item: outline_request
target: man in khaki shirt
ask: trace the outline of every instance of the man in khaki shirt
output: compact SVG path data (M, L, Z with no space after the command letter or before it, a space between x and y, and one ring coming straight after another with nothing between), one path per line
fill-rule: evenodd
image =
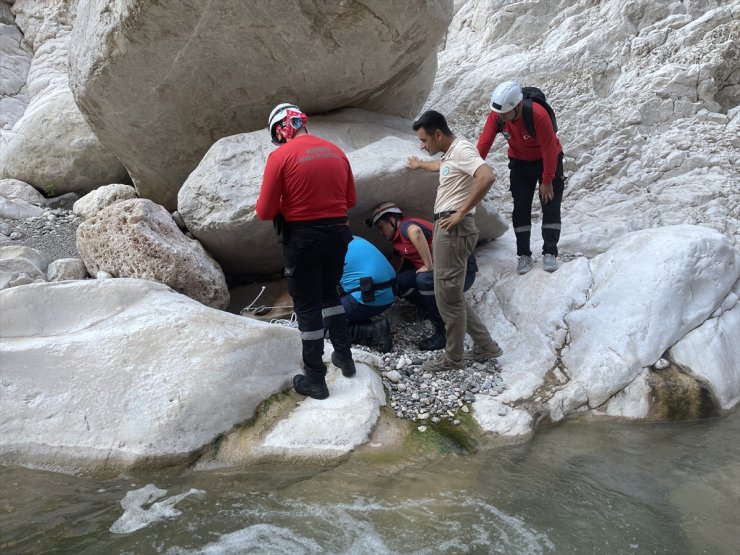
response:
M415 157L409 157L409 168L439 171L440 177L434 208L433 250L434 254L434 287L436 303L445 325L447 339L444 353L423 363L422 370L434 372L464 368L466 359L479 361L500 356L503 352L463 296L467 258L472 254L479 236L473 217L476 205L483 199L495 180L492 170L479 155L474 145L464 139L456 137L450 130L443 115L431 109L422 115L413 125L423 148L430 156L442 152L441 160L422 161ZM467 332L475 342L472 350L464 352L464 337Z

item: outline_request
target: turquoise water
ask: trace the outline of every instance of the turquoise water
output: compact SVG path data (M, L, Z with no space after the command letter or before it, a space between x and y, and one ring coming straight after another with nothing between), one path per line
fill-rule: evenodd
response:
M740 554L740 410L722 418L686 423L656 424L574 422L541 431L527 444L397 464L369 464L351 460L335 467L278 465L199 471L183 468L147 473L132 473L105 480L11 467L0 468L0 553L151 553L180 554L265 553L400 553L648 554ZM140 498L156 486L167 493L153 494L142 507ZM120 503L128 493L134 505L126 512Z

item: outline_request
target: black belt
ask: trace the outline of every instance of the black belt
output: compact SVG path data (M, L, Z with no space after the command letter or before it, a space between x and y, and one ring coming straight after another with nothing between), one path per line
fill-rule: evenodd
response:
M448 211L444 211L437 213L436 212L433 216L433 220L436 221L442 218L446 218L457 212L456 210L450 210ZM473 217L473 214L469 213L468 213L464 216L467 217Z
M392 279L384 282L378 283L373 282L372 289L373 291L377 291L385 289L394 287L396 284L396 279L392 277ZM351 290L345 291L342 287L342 292L345 294L351 294L356 292L361 291L361 287L357 287ZM341 284L339 287L341 288Z
M327 218L315 220L303 221L291 221L285 222L285 226L290 229L299 229L315 227L328 227L348 224L348 217L339 217L337 218Z

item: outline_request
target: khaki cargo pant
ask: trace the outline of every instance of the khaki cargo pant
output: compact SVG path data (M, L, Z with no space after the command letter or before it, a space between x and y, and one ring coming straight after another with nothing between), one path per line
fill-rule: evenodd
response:
M494 341L485 326L464 297L464 286L468 256L472 254L480 233L475 225L473 217L465 217L450 233L439 226L440 219L435 223L433 237L434 277L434 289L437 306L445 324L446 336L446 354L455 361L462 360L463 356L465 333L469 334L477 346L487 347Z

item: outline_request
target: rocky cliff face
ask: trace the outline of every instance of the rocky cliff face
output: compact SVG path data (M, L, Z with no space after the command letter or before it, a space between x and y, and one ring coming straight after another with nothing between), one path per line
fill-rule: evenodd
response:
M601 253L625 233L644 228L681 223L701 224L719 230L738 246L740 213L740 119L737 106L740 101L740 6L735 1L568 1L512 3L501 0L471 0L459 3L440 56L437 79L425 107L433 107L448 115L458 131L472 139L479 135L488 112L488 101L495 85L510 78L543 89L558 115L567 178L561 248L591 254ZM508 212L506 149L498 138L489 159L498 175L503 209Z

